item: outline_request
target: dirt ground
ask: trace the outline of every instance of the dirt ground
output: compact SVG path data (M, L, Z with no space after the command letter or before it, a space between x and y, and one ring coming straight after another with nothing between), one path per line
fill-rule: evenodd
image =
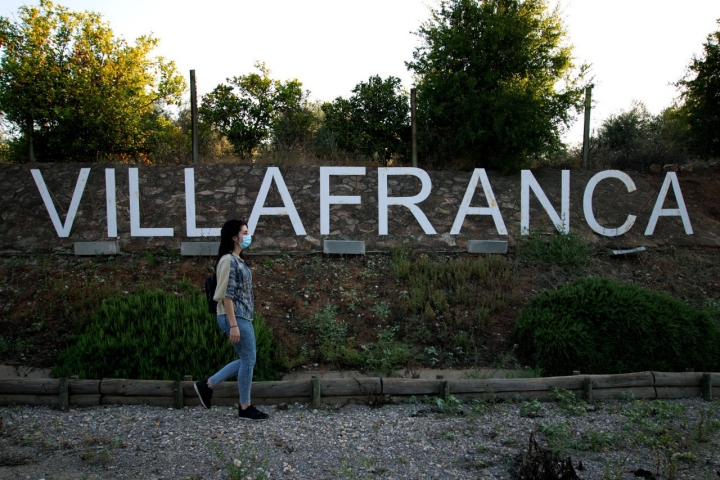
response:
M423 364L421 353L430 346L442 351L442 319L427 319L428 338L420 339L410 331L406 310L401 309L397 299L409 288L395 273L388 253L357 256L297 255L251 256L257 311L262 313L294 369L313 368L339 369L343 365L320 365L292 363L312 339L298 327L330 305L336 306L337 320L346 322L357 347L377 340L380 326L398 326L400 339L410 344L417 355L407 368L518 367L511 355L513 325L524 305L535 295L581 277L599 276L612 278L660 291L698 306L717 305L720 301L720 267L717 249L667 247L650 249L636 256L617 258L608 256L604 250L595 252L584 267L574 268L525 259L512 249L504 258L518 282L505 304L483 324L484 331L475 337L480 345L473 357L439 355L432 364ZM192 288L201 289L206 277L212 270L212 259L180 257L176 254L146 254L85 258L65 255L10 257L0 258L0 364L44 368L52 367L59 354L88 323L91 311L102 299L135 291L143 287L181 293ZM444 262L459 258L476 258L469 254L429 254L428 260Z

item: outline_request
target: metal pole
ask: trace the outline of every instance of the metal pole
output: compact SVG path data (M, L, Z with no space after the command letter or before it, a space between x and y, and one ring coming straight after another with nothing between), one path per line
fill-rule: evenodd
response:
M190 85L191 107L192 142L192 150L193 164L198 165L199 161L198 134L198 118L196 88L195 70L190 70Z
M589 159L589 151L590 129L591 107L592 90L593 86L592 83L586 87L585 94L584 130L583 139L583 161L582 165L583 169L588 169Z
M417 132L416 109L416 89L411 87L411 117L412 153L412 166L416 169L418 165L417 158Z

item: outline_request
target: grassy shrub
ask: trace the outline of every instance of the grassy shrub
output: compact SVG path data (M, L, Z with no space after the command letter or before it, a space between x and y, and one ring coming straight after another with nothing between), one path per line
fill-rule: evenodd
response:
M278 380L282 377L282 373L287 370L287 365L276 341L272 330L267 324L261 313L254 312L253 326L256 339L257 353L256 362L253 374L253 381L261 381ZM218 369L222 365L218 365L212 368ZM219 328L215 324L215 327L219 332Z
M203 378L238 357L218 327L213 315L208 313L205 296L196 290L180 296L160 291L143 290L134 294L116 297L103 301L93 313L91 323L74 345L62 352L52 372L56 377L77 375L81 378L122 378L180 380L185 374L196 378ZM254 381L277 379L283 369L276 343L262 316L256 314L253 322L258 346Z
M699 371L716 371L720 366L720 329L709 315L663 293L655 292L605 279L581 279L552 292L542 293L531 301L518 318L514 334L522 355L531 359L548 375L568 375L573 369L589 374L622 373L650 370L667 371L680 371L689 367Z
M535 231L530 231L529 235L525 236L519 246L519 252L522 257L529 260L537 260L549 263L574 267L580 267L584 266L592 252L592 246L577 233L571 232L566 234L556 230L549 236L544 236Z
M393 306L402 320L399 338L425 348L416 360L427 366L453 366L475 363L487 341L494 321L493 317L513 300L516 292L518 278L506 258L494 256L443 259L434 262L425 254L415 255L407 248L391 249L391 262L398 279L407 285L407 290L402 291Z

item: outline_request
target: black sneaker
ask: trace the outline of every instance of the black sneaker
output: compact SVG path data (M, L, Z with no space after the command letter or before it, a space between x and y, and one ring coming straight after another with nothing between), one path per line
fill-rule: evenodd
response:
M244 410L239 406L239 415L238 415L241 420L245 420L262 421L268 419L269 415L259 410L252 405L251 405Z
M211 409L211 401L213 393L213 389L207 385L207 379L198 381L194 384L194 388L199 398L202 405L206 408Z

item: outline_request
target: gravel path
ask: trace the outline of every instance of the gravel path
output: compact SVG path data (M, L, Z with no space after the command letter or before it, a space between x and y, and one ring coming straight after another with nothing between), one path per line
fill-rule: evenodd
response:
M270 420L256 423L238 421L235 408L225 407L187 407L180 410L145 406L110 406L60 411L48 408L20 406L0 408L0 479L101 479L128 478L167 479L281 478L286 479L350 479L515 478L510 471L520 465L515 459L528 450L529 434L534 431L540 448L551 445L569 455L580 479L651 478L718 479L720 472L720 402L688 399L669 402L612 401L599 403L586 412L557 403L512 403L463 405L461 414L439 412L436 403L388 405L373 409L365 405L328 406L315 410L300 404L260 407L271 415Z

